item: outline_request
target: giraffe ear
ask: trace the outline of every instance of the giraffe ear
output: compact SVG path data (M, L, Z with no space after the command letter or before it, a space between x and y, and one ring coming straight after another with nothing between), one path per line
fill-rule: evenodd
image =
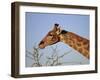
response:
M55 23L57 24L54 24L54 28L53 31L57 31L58 29L59 24Z
M57 29L56 33L59 34L61 33L61 31L60 27L57 27Z
M56 23L53 25L58 27L60 25Z
M61 30L59 26L60 25L56 23L55 25L54 23L54 27L53 31L54 31L58 34L60 34Z

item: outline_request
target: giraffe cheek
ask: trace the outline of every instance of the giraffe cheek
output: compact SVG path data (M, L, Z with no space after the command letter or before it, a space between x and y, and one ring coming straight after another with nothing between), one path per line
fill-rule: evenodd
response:
M53 38L52 40L53 42L57 42L59 40L57 38Z

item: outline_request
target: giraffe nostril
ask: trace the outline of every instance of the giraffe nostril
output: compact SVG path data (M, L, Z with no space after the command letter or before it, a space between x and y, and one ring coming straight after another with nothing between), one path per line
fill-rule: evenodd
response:
M40 44L43 44L45 42L41 41Z

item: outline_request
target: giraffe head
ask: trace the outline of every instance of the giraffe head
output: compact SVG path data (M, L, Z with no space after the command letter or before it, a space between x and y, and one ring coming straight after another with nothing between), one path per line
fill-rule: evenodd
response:
M43 49L44 48L47 46L54 44L60 41L59 36L60 31L59 24L54 24L54 28L50 31L48 33L43 39L44 40L40 41L39 46L39 48Z

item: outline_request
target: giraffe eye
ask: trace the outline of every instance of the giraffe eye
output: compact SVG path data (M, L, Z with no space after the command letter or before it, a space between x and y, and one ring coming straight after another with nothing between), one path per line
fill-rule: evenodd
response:
M53 33L50 33L49 36L53 36Z
M51 34L49 34L49 36L54 36Z

